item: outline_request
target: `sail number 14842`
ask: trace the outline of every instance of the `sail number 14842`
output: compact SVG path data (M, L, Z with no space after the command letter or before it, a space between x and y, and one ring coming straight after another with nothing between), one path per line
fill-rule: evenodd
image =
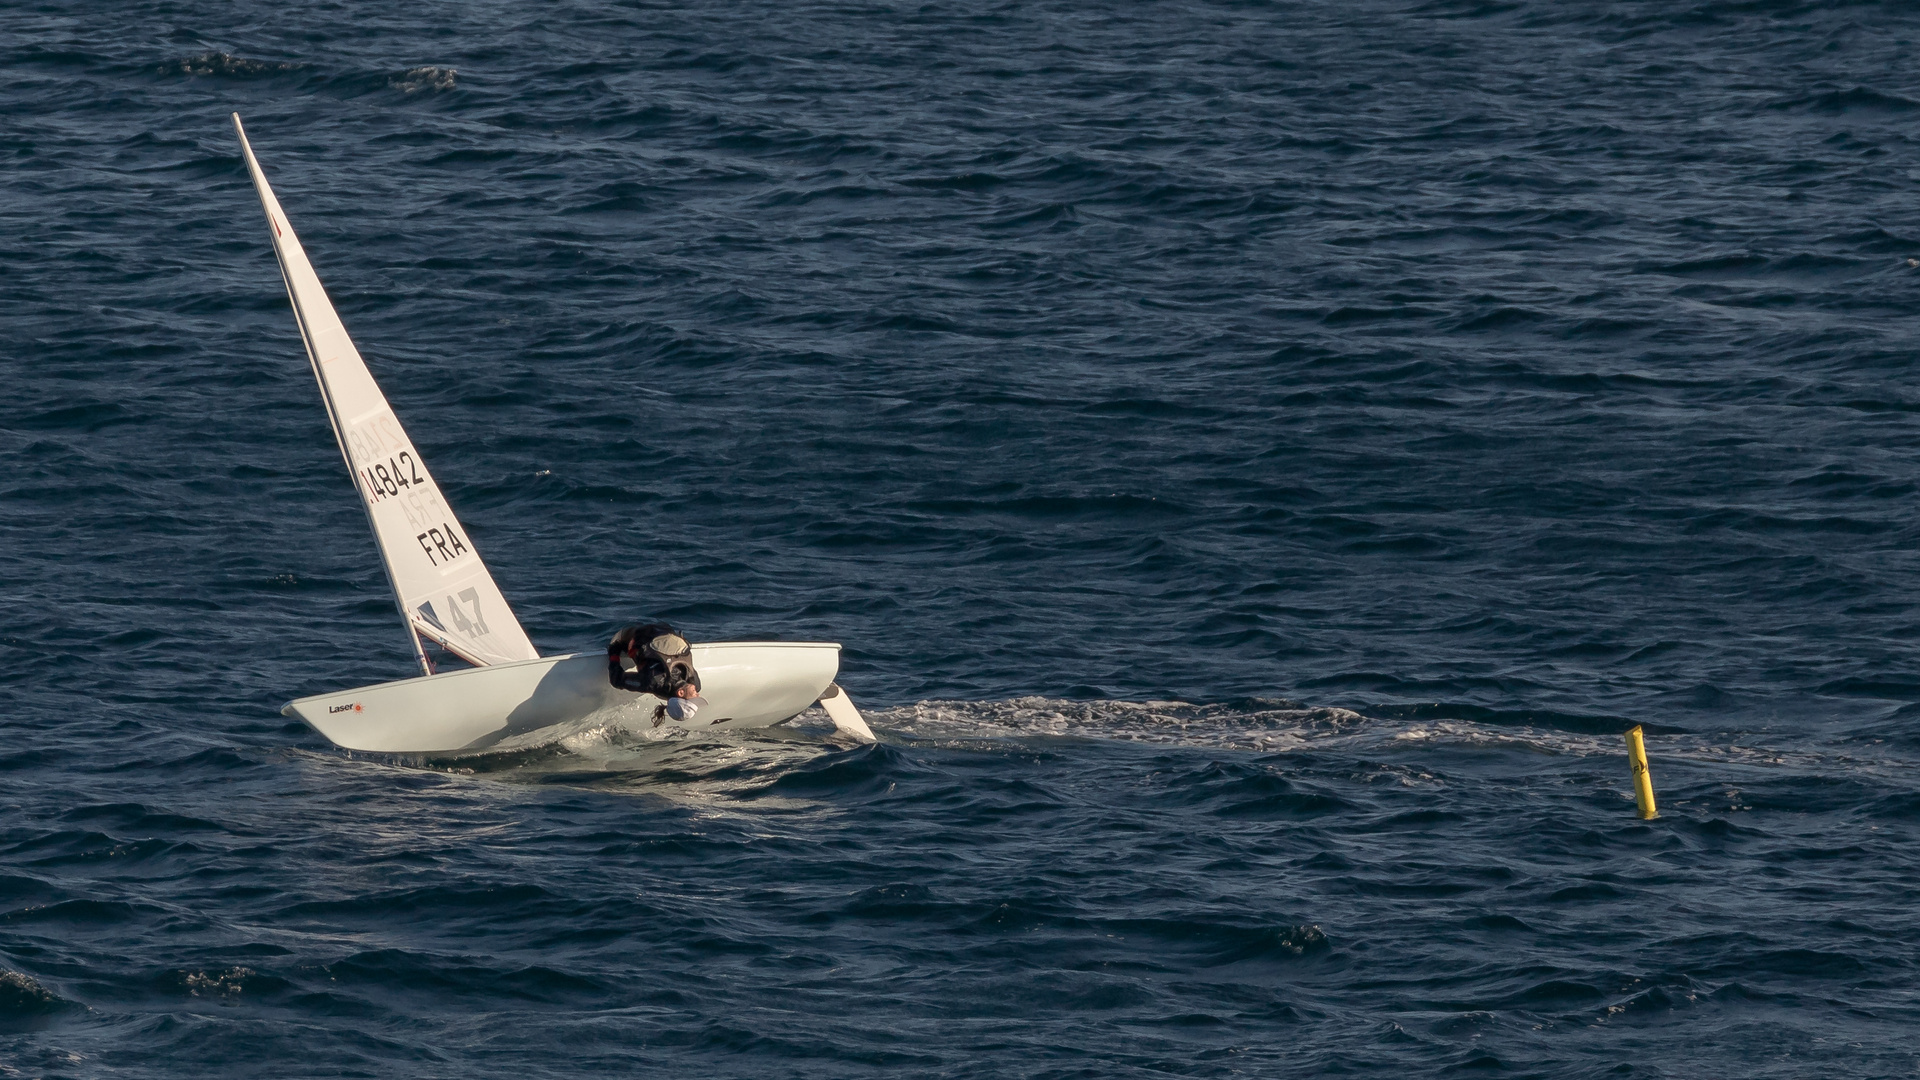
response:
M360 471L376 501L398 496L404 490L426 482L420 473L411 453L402 450L396 457L390 457L387 463L376 463L362 467Z

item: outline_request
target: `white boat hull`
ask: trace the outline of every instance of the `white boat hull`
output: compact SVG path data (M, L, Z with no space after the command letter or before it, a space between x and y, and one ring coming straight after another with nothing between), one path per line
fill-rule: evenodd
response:
M525 745L533 733L605 714L608 722L651 728L657 699L610 686L605 653L580 653L491 665L301 698L287 704L281 712L300 718L338 746L351 750L392 753L447 753L483 751L507 741ZM762 728L787 720L813 705L832 684L838 670L838 643L713 643L692 646L706 704L692 720L664 722L688 728Z

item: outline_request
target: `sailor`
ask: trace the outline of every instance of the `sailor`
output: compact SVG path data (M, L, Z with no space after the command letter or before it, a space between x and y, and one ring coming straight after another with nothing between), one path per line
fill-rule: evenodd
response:
M610 683L617 688L654 695L665 702L654 713L656 727L666 716L679 721L691 719L706 702L698 696L701 685L700 678L692 663L690 645L669 625L662 622L625 627L608 644L608 667Z

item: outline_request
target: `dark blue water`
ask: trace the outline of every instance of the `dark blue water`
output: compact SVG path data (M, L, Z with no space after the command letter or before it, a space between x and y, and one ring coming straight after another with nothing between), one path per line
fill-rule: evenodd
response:
M0 12L0 1074L55 1077L1096 1076L1911 1076L1920 1066L1920 528L1920 389L1913 370L1920 282L1920 15L1912 7L1778 2L1206 4L269 4L187 1L154 5L13 4ZM411 659L310 375L226 116L236 110L360 347L542 650L594 648L626 620L666 617L695 637L842 640L844 681L882 736L876 747L836 743L816 713L788 731L700 740L606 731L533 752L442 763L349 757L276 711L290 697L411 674ZM1637 821L1620 733L1646 724L1663 817Z

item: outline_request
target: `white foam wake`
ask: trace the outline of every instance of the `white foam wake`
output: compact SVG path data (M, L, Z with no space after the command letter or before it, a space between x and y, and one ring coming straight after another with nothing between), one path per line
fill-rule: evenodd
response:
M1174 745L1194 745L1267 752L1296 748L1324 740L1348 737L1372 721L1348 709L1308 706L1289 701L1258 701L1233 705L1196 705L1178 701L1076 701L1035 697L995 701L922 701L909 706L868 710L867 717L877 730L911 737L937 739L1029 737L1038 736L1099 738Z

